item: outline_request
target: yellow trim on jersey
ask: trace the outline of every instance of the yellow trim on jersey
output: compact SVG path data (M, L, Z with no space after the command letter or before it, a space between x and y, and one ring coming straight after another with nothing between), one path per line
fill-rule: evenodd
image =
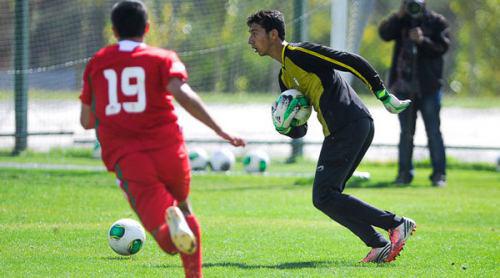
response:
M286 88L292 89L296 89L303 93L307 97L317 113L317 117L322 126L325 137L330 135L330 131L323 116L320 105L320 99L324 92L324 88L321 80L315 73L311 73L306 71L294 63L289 57L285 57L283 66L281 73L281 79Z
M285 42L282 49L281 58L281 62L284 67L285 59L285 52L286 48L289 44Z
M318 53L301 47L299 47L289 45L284 46L287 47L287 46L292 50L298 50L309 54L330 62L334 64L338 65L347 69L350 71L363 81L369 87L370 91L372 91L372 87L370 84L358 71L351 67L341 62L331 58ZM283 56L284 54L284 49L282 54Z

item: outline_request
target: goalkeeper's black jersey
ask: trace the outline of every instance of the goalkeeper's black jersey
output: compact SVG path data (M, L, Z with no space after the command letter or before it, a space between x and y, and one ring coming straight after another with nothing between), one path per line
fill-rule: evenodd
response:
M384 88L382 81L374 70L365 59L357 55L345 52L338 51L317 44L305 43L289 43L283 48L282 59L283 64L279 76L279 80L281 91L295 88L307 96L317 113L318 120L322 124L324 136L328 136L349 123L362 118L371 117L370 113L349 84L341 78L337 70L350 72L360 79L374 92Z

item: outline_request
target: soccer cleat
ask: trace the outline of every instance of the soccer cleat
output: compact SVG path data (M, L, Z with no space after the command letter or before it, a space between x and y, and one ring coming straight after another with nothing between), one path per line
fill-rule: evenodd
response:
M397 176L394 182L394 184L398 185L399 186L404 186L409 185L412 181L414 176L402 175L401 174Z
M438 187L445 187L446 185L446 176L443 174L434 174L430 176L430 180L431 180L433 186Z
M384 263L389 255L391 251L391 243L387 243L385 246L378 248L372 248L365 258L360 262L369 263Z
M396 259L402 250L407 240L413 233L416 229L416 223L412 220L408 218L402 218L402 223L393 229L389 229L389 235L392 246L391 251L389 255L386 260L386 262L390 262Z
M190 255L196 252L197 247L196 238L194 234L189 227L185 219L183 214L179 208L175 206L170 206L172 207L167 208L166 213L167 223L169 228L170 234L172 241L178 250L183 253Z

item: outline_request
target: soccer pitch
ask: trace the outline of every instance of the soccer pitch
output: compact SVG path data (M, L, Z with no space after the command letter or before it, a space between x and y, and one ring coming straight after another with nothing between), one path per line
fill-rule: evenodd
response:
M499 196L500 174L491 167L479 170L457 165L449 170L449 182L446 188L439 189L430 187L427 179L430 169L419 167L417 179L411 187L397 187L388 183L395 174L394 166L387 164L362 164L359 170L370 172L372 177L369 181L348 186L345 193L354 195L379 207L413 218L418 223L417 232L411 237L401 255L394 263L379 265L358 263L370 249L346 229L330 220L311 205L311 177L280 176L276 173L302 172L312 174L315 165L306 161L296 165L272 164L269 176L237 174L198 174L193 176L191 201L202 225L203 239L204 273L206 277L432 277L494 277L498 275L500 258L498 230L500 226L498 202ZM143 250L133 257L120 257L107 246L107 232L109 225L119 218L130 217L137 219L126 202L112 175L100 171L0 169L0 277L56 277L61 276L86 277L184 277L179 257L172 257L163 253L149 235Z

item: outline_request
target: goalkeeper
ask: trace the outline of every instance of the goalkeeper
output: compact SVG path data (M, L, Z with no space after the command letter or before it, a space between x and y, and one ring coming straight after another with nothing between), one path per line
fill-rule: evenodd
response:
M282 13L275 10L262 10L248 17L247 22L250 33L248 43L261 56L269 56L282 64L279 78L280 90L297 89L307 97L316 111L325 136L318 162L313 188L313 205L334 220L349 229L367 245L372 248L368 254L362 261L379 263L393 261L400 252L407 239L416 227L414 221L374 207L354 197L342 193L348 180L359 164L371 143L374 135L374 126L370 113L350 85L339 75L338 71L350 72L363 81L381 102L389 112L397 114L406 109L411 103L407 100L401 101L386 90L380 77L365 59L354 54L338 51L314 43L289 43L285 41L285 25ZM295 138L304 136L307 131L307 124L295 127L290 125L295 114L285 115L276 115L280 110L275 110L272 120L279 119L276 128L280 133ZM373 228L378 227L389 232L389 241Z

